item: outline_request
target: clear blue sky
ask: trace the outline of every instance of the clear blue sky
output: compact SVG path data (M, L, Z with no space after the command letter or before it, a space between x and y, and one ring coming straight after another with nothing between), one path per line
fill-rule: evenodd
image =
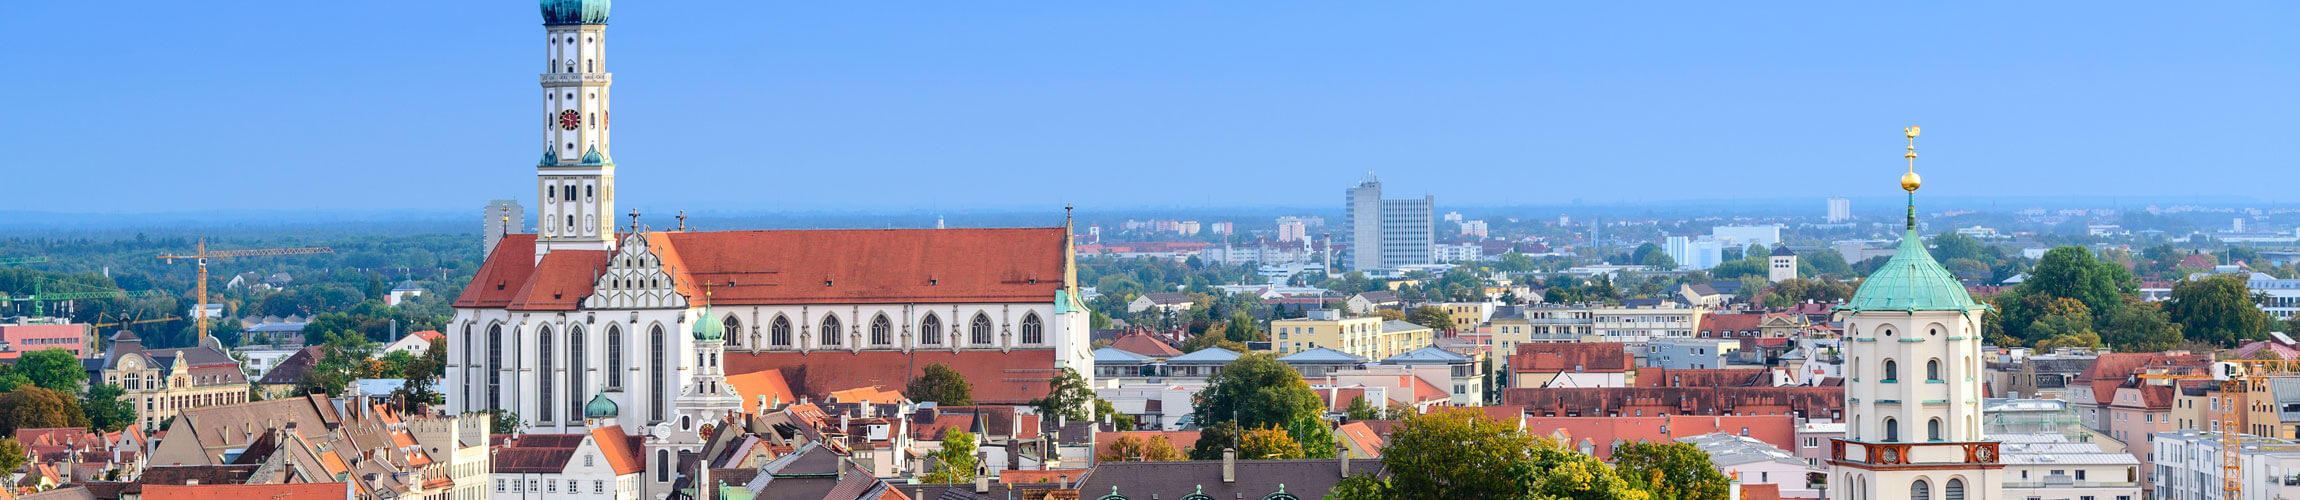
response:
M1894 195L1904 125L1924 125L1919 162L1931 195L1958 196L2085 195L2242 196L2294 202L2294 117L2300 115L2300 2L1989 2L1948 7L1863 2L1783 4L1528 2L786 2L622 0L614 10L609 53L616 78L616 155L622 206L728 210L866 210L1273 205L1337 205L1346 186L1373 170L1399 195L1437 194L1441 205ZM0 2L0 155L7 163L0 210L130 212L226 209L473 210L492 198L532 199L540 19L529 0L92 2L37 0Z

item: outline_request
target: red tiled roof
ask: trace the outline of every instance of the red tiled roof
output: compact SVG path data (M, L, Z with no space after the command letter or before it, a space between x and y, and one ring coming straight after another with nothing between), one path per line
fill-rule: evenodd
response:
M1634 365L1634 357L1628 353L1623 343L1535 343L1519 344L1517 353L1509 356L1508 363L1516 372L1559 372L1564 371L1587 372L1622 372L1630 370Z
M1347 439L1359 449L1366 451L1370 456L1362 458L1379 458L1382 449L1386 443L1384 438L1376 433L1364 422L1352 422L1340 426L1337 430L1343 437Z
M1168 358L1183 355L1181 351L1142 331L1134 331L1122 335L1113 341L1110 347L1136 354L1158 358Z
M1700 316L1699 323L1695 330L1697 335L1704 337L1730 337L1739 336L1745 331L1754 336L1765 315L1762 314L1711 314Z
M1781 500L1781 493L1778 484L1742 484L1740 500Z
M2100 355L2091 366L2077 375L2073 382L2077 384L2088 384L2094 389L2095 404L2106 405L2113 403L2117 387L2133 376L2151 367L2170 367L2203 365L2212 362L2211 355L2154 353L2106 353Z
M592 438L618 476L644 471L644 453L638 442L644 436L627 436L619 425L601 427L592 431Z
M263 484L227 484L181 485L152 484L142 485L142 498L149 500L238 500L272 498L309 499L340 499L348 496L349 484L342 482L327 483Z
M1679 415L1758 414L1803 412L1804 417L1827 418L1844 411L1845 391L1839 387L1787 386L1783 387L1697 387L1549 388L1508 388L1503 391L1503 404L1527 406L1529 414L1548 414L1562 416L1604 416L1617 414L1625 417L1662 414Z
M1668 442L1680 438L1721 432L1740 435L1743 428L1748 428L1748 436L1786 450L1795 450L1795 417L1786 415L1706 416L1670 415L1664 416L1627 417L1527 417L1527 433L1539 436L1563 436L1562 443L1569 449L1580 450L1585 441L1592 446L1595 456L1608 460L1616 442Z
M859 387L833 391L827 394L826 401L834 403L853 403L892 404L906 399L899 391L886 389L880 385L874 385L867 387Z
M1416 402L1444 401L1450 399L1451 395L1447 390L1438 387L1419 377L1407 375L1402 377L1401 382L1412 387Z
M779 368L792 389L803 395L823 397L833 390L876 385L906 387L911 376L930 364L940 362L956 370L974 386L974 401L981 404L1021 404L1044 396L1054 373L1054 351L1044 349L1018 351L974 351L918 350L908 353L897 351L865 351L858 353L848 351L725 353L725 361L729 373L742 374Z
M442 337L441 333L435 330L425 330L412 333L410 335L420 338L426 341L436 340Z
M799 399L798 394L794 392L779 369L770 369L751 372L726 375L725 382L742 396L744 412L755 414L773 408L759 408L762 396L768 405L796 403Z
M2201 253L2187 255L2178 263L2176 267L2196 268L2205 268L2209 269L2218 265L2217 261L2211 254Z
M1049 302L1066 278L1066 228L925 229L921 230L799 230L648 233L645 239L673 277L674 288L688 296L695 296L705 281L713 288L713 303L723 305L944 302ZM458 307L503 307L518 310L570 310L589 295L611 252L557 250L534 262L535 235L505 235L454 305Z
M1631 384L1635 387L1737 387L1770 386L1770 369L1683 369L1645 368L1639 370Z

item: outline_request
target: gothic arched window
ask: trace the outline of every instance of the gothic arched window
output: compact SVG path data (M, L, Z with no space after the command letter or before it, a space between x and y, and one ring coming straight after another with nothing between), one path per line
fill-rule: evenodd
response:
M769 340L772 345L778 347L787 347L791 345L792 339L791 335L792 331L792 326L786 317L778 314L774 319L770 325L770 331Z
M538 421L552 421L554 401L552 397L555 389L555 347L554 336L549 326L544 326L539 329L538 348L539 370L537 380Z
M841 344L841 334L842 324L835 314L826 314L821 323L821 328L819 332L820 340L820 345L831 346Z
M651 397L649 412L651 421L660 421L665 420L666 394L672 392L675 385L667 382L675 375L667 367L666 348L663 328L659 325L654 325L649 332L650 363L649 368L653 376L649 378L647 391Z
M930 312L926 316L921 322L920 329L921 343L929 345L937 345L941 344L942 326L941 322L937 316Z
M1021 331L1022 343L1028 345L1032 345L1039 344L1044 342L1043 333L1043 325L1038 315L1033 312L1026 315L1020 327Z
M992 341L992 326L991 322L986 315L978 313L971 321L969 326L970 342L979 345L990 344Z
M882 315L875 316L870 325L870 342L874 345L886 345L892 343L892 330L891 323L886 316Z
M605 345L606 351L606 378L607 386L612 389L620 389L623 384L623 370L624 364L622 334L620 327L611 323L607 330Z
M572 325L568 331L568 363L569 415L570 419L580 418L583 414L582 406L587 400L581 396L593 389L586 385L585 374L587 368L585 331L580 325Z
M722 323L724 333L727 343L738 348L742 345L741 339L743 338L741 331L742 327L741 320L736 316L731 314L723 318Z

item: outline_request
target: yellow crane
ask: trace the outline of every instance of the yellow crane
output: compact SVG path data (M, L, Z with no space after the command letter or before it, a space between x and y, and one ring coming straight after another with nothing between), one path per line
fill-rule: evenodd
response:
M190 259L196 261L198 266L197 294L198 302L194 312L197 324L197 335L195 345L203 345L208 336L207 293L208 259L276 256L333 253L331 248L319 247L226 250L212 251L206 249L204 238L200 238L195 254L181 255L172 254L157 256L162 260L170 261Z
M2217 415L2212 419L2218 422L2224 498L2242 498L2243 482L2241 457L2242 445L2241 419L2247 411L2247 403L2242 399L2249 393L2267 393L2268 378L2275 376L2289 376L2300 375L2300 360L2229 360L2212 363L2205 374L2140 374L2139 378L2163 380L2212 380L2220 383L2220 394L2213 399L2213 406L2217 408Z

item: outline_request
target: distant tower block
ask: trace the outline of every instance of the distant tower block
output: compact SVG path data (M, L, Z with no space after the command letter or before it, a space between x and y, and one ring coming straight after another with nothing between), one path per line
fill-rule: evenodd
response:
M492 200L483 209L483 255L490 254L505 234L524 233L525 221L524 208L513 200Z
M1798 277L1797 257L1794 251L1790 249L1785 245L1779 245L1774 248L1769 258L1768 279L1773 282L1780 282Z

